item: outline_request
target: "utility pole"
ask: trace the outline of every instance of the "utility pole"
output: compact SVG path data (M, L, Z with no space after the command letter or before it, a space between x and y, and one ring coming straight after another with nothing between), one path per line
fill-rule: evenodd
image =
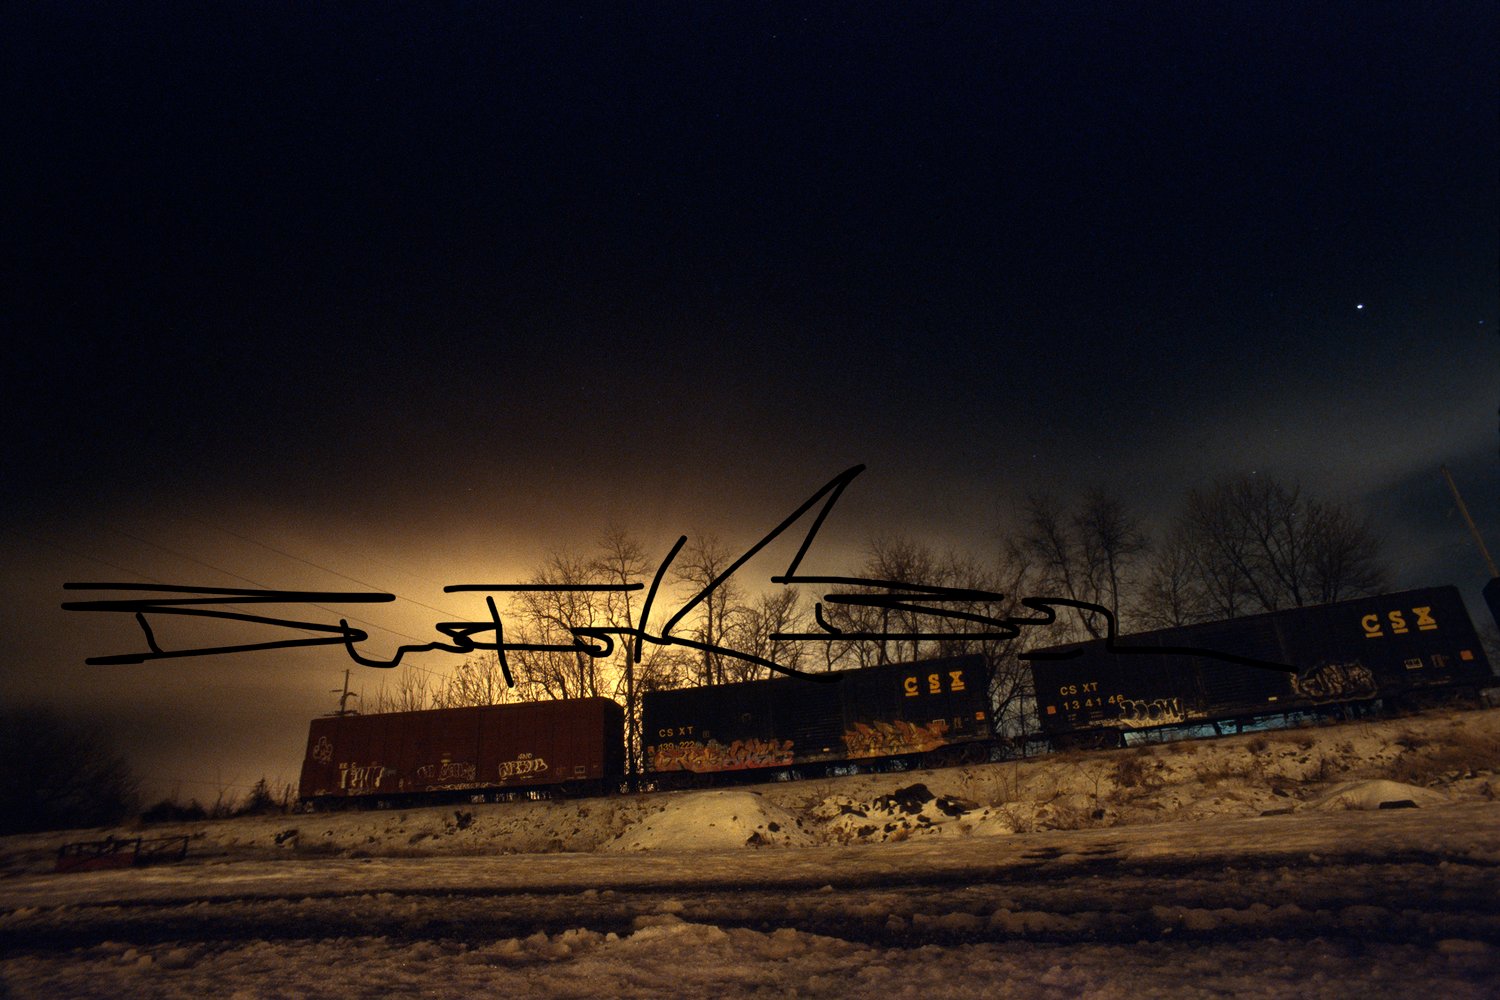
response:
M333 715L342 717L347 715L358 714L358 710L346 708L350 698L358 699L360 696L349 690L349 683L350 669L345 669L344 684L341 693L340 689L332 689L331 693L340 694L338 710Z
M1482 591L1483 596L1497 627L1500 627L1500 573L1491 557L1447 467L1443 466L1441 470L1454 497L1458 508L1473 535L1487 568L1491 578Z
M1445 465L1441 469L1448 486L1454 497L1459 511L1469 528L1486 564L1489 574L1492 578L1500 577L1500 572L1485 545L1481 535L1468 511L1451 474Z

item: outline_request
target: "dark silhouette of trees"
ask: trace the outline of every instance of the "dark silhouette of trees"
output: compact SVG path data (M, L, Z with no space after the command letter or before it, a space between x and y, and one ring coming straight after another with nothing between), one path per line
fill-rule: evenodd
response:
M740 585L733 577L708 590L712 582L728 569L736 556L714 536L700 536L689 541L674 563L673 570L675 580L687 590L704 593L703 599L695 610L690 636L700 644L700 683L704 685L721 684L731 681L730 666L732 659L711 648L731 646L744 595Z
M374 713L417 711L437 707L432 681L433 675L427 671L405 663L388 678L383 676L372 703L366 709ZM467 665L467 661L458 670L463 671Z
M243 802L235 810L235 815L264 815L285 811L285 795L282 802L278 802L266 778L262 776L251 789Z
M1011 546L1014 560L1029 567L1027 585L1031 593L1090 603L1108 609L1118 623L1134 610L1128 601L1149 547L1139 521L1118 498L1098 488L1088 492L1080 506L1071 512L1050 497L1029 496L1025 505L1023 528ZM1088 637L1100 638L1107 632L1107 622L1102 615L1080 611L1075 618Z
M816 656L803 643L774 639L775 635L807 632L815 628L803 605L800 588L787 586L760 595L754 602L741 605L736 616L735 647L751 655L771 660L786 668L810 672L819 669ZM730 682L763 679L771 675L769 668L748 660L730 659L728 669ZM826 670L826 660L821 666Z
M691 649L644 642L641 663L634 662L635 643L630 631L639 627L645 596L640 590L612 590L600 585L630 585L649 581L655 568L640 545L621 529L607 529L591 553L555 552L528 577L539 589L516 592L499 608L507 645L508 682L495 650L471 651L447 678L416 666L405 667L379 688L372 704L375 712L482 706L509 702L608 696L624 706L627 719L627 755L637 763L640 744L639 696L646 691L681 686L699 664L711 663L716 681L732 680L733 658L716 656L710 659ZM701 618L686 619L677 632L721 642L744 625L737 587L728 584L700 607ZM711 541L688 550L690 573L717 573L729 558ZM576 629L621 629L607 638L585 637L589 650L578 649ZM660 628L666 613L658 603L652 625ZM554 648L523 649L528 644Z
M559 648L539 650L512 649L506 656L526 700L593 697L610 694L612 685L605 675L607 659L576 648L574 629L605 624L608 595L598 590L540 589L518 592L504 616L508 630L514 621L514 639ZM596 582L589 559L572 553L555 553L529 582L544 588L566 588Z
M1183 510L1154 557L1141 596L1146 624L1170 626L1318 604L1379 592L1389 585L1389 573L1380 556L1381 542L1366 519L1344 504L1308 497L1297 484L1288 485L1268 476L1248 475L1189 492Z
M126 761L99 730L65 718L49 708L20 708L0 712L0 834L101 826L115 823L134 813L137 806L138 782Z

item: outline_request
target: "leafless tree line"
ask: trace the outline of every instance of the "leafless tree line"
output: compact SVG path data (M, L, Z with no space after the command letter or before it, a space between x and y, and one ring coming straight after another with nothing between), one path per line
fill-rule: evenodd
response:
M674 559L648 623L642 623L644 592L583 587L649 581L657 569L638 543L619 530L606 533L590 555L555 554L529 580L538 589L520 592L502 612L510 685L494 652L473 653L446 679L408 668L382 687L370 709L382 711L591 696L609 697L628 707L630 748L639 748L638 697L647 690L759 680L773 674L755 658L797 671L816 672L971 653L983 655L990 670L996 720L1024 728L1031 684L1025 649L1104 635L1111 617L1122 634L1323 602L1381 591L1388 583L1378 540L1367 521L1346 505L1312 498L1297 487L1262 476L1247 476L1190 492L1168 530L1155 542L1118 496L1096 489L1070 508L1044 496L1027 499L1018 530L989 557L942 552L911 539L872 539L856 575L865 586L820 588L815 595L792 585L751 592L736 574L710 587L732 564L736 553L712 537L693 538ZM629 636L585 635L590 649L577 648L578 629L659 629L673 608L694 595L703 596L672 632L690 645L641 644L641 661ZM1051 624L1036 624L1040 612L1021 603L1025 596L1061 598L1103 609L1107 614L1064 607ZM817 633L818 642L778 639L795 633ZM996 630L996 620L1027 621L1021 628Z
M1387 590L1391 576L1381 557L1381 542L1367 519L1346 504L1311 497L1296 485L1253 474L1189 491L1178 514L1155 544L1117 498L1095 490L1071 513L1045 497L1028 500L1026 528L1013 546L1038 568L1038 581L1052 593L1108 608L1122 633L1177 626L1341 600ZM1106 624L1102 615L1080 614L1074 630L1088 637L1100 637Z

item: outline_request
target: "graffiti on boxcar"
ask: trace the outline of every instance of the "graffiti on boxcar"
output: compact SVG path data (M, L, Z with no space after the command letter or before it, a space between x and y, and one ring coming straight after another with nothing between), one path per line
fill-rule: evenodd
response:
M850 758L871 757L928 751L947 744L946 735L950 728L947 720L936 720L921 726L901 719L894 722L880 721L870 724L856 722L852 728L842 734Z
M1120 721L1129 725L1161 725L1185 722L1187 717L1178 698L1136 699L1121 698L1117 702L1120 714Z
M544 758L528 753L524 753L514 760L499 762L499 779L504 780L517 777L528 777L545 772L550 768Z
M445 760L438 764L428 764L417 768L415 774L417 778L427 783L442 782L474 782L477 776L477 765L471 762L457 762Z
M325 764L331 763L333 756L333 747L331 741L325 736L321 736L310 752L309 756L316 761Z
M387 770L385 766L379 764L357 765L341 761L338 766L340 774L339 788L353 792L379 789Z
M1323 663L1291 679L1291 688L1296 695L1315 701L1355 697L1373 697L1378 691L1372 672L1357 660L1349 663Z
M764 740L757 737L743 740L736 740L727 746L715 740L704 743L693 742L665 743L649 749L652 769L658 771L684 770L698 772L737 770L765 767L784 767L793 764L793 744L791 740Z

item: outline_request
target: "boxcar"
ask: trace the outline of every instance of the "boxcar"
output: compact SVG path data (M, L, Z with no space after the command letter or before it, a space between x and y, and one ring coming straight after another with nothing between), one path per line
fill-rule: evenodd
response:
M1412 706L1460 694L1472 696L1478 688L1494 683L1494 676L1459 593L1453 586L1402 592L1121 637L1111 652L1102 640L1034 651L1047 656L1067 654L1070 658L1031 661L1041 730L1056 743L1118 742L1125 731L1211 723L1377 702ZM1295 667L1295 673L1247 666L1204 655L1129 653L1129 646L1185 647Z
M643 698L642 720L646 771L661 775L684 773L759 772L920 755L938 759L960 756L962 749L984 743L991 736L987 673L983 657L967 656L832 672L826 682L787 677L707 687L649 692Z
M357 799L378 802L437 802L544 789L553 794L598 792L619 783L624 771L623 712L617 704L602 697L409 712L323 717L311 722L300 785L301 800L313 806Z

